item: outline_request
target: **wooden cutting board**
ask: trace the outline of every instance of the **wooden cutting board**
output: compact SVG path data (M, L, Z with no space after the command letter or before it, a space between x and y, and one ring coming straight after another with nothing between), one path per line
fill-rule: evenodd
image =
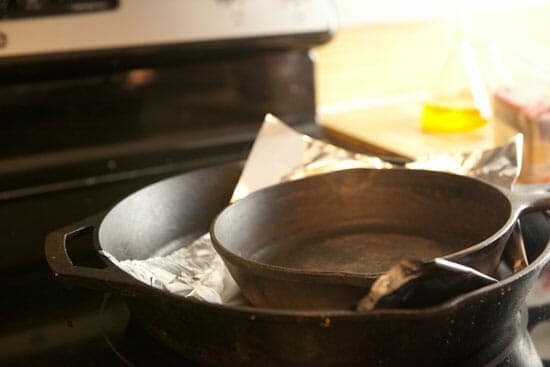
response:
M321 114L320 121L326 136L373 153L393 155L415 159L419 157L447 152L451 153L490 148L494 146L492 129L491 124L469 133L445 133L437 134L421 132L419 118L422 106L420 102L414 102L404 103L344 111L336 113Z

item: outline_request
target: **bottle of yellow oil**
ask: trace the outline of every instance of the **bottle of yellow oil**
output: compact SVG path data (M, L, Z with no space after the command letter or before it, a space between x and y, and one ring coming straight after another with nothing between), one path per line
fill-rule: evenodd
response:
M467 91L458 91L451 95L439 95L425 102L423 106L421 118L421 127L423 131L432 133L443 132L467 132L483 126L488 123L488 118L483 116L476 104L471 94Z
M462 6L457 11L457 22L453 41L437 85L433 90L430 96L424 103L421 116L421 129L426 132L437 133L467 132L486 125L491 114L490 98L474 52L469 40L471 17L471 9Z

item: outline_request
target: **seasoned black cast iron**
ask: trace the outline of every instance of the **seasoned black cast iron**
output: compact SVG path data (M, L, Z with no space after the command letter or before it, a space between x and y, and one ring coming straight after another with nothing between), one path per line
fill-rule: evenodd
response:
M439 306L420 310L384 310L361 314L350 311L290 311L214 305L183 298L150 287L134 279L105 259L99 262L87 261L85 255L68 257L67 253L78 254L105 249L119 259L141 259L175 250L165 246L174 239L182 237L193 238L207 231L214 216L227 205L242 166L233 164L186 174L162 181L137 192L116 205L109 213L91 218L51 233L46 242L46 256L55 275L69 285L88 287L124 295L131 310L131 316L159 340L184 356L209 365L237 366L398 366L414 364L425 366L480 366L502 357L505 346L521 336L517 332L517 315L534 280L550 256L550 250L541 246L529 247L529 254L532 261L529 267L499 283L465 295ZM518 366L540 366L540 361L532 353L532 344L527 340L520 343L525 357ZM83 241L91 234L90 242Z
M550 194L542 192L516 194L498 188L477 179L441 172L400 169L388 170L366 169L352 169L315 176L270 187L256 192L224 209L214 222L211 229L212 241L247 298L256 306L292 309L343 309L352 307L368 290L374 280L393 265L404 259L430 260L436 257L442 257L474 268L488 275L494 274L513 226L520 213L528 209L550 207Z

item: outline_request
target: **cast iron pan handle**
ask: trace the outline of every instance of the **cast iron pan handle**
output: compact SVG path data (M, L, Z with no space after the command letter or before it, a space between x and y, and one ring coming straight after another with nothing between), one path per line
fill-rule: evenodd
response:
M510 198L516 214L517 215L524 212L530 212L538 210L545 210L550 209L550 184L530 184L526 185L516 185L510 194Z
M50 233L47 237L45 247L46 259L55 276L66 286L70 287L74 285L116 293L130 295L134 294L136 286L139 282L123 271L98 253L99 247L97 243L97 229L104 215L96 215ZM72 241L76 242L78 248L68 251ZM74 255L70 256L71 251Z

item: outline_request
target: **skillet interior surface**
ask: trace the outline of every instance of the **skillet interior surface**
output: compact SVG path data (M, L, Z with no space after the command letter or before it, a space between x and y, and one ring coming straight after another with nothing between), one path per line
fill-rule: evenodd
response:
M111 209L102 220L98 233L99 246L120 261L129 259L140 260L169 254L178 248L207 232L214 213L218 212L227 205L242 170L242 164L239 162L205 169L163 180L138 191L120 202Z

